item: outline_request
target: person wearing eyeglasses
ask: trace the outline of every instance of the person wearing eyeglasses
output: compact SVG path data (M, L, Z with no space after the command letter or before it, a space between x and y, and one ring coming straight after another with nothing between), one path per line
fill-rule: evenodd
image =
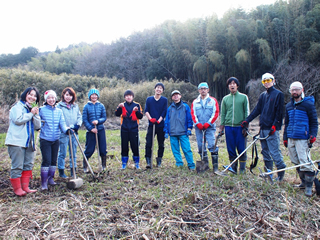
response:
M303 86L299 81L291 83L289 91L291 94L291 101L286 105L285 122L283 141L284 146L288 148L289 156L292 163L296 165L308 163L308 150L316 140L318 129L318 123L317 112L315 106L315 101L313 96L305 97ZM301 184L296 186L297 187L303 189L305 188L305 196L312 197L312 188L315 175L315 171L312 164L302 166L296 169L301 180Z
M279 130L281 130L282 124L284 105L284 94L278 90L274 87L275 83L275 79L273 75L269 73L264 73L261 81L266 90L259 97L257 104L246 120L241 123L241 125L244 129L248 128L248 124L258 116L260 115L259 121L260 131L260 138L266 138L269 134L269 137L263 140L260 140L261 144L263 158L265 165L265 170L269 172L273 170L273 162L278 170L286 168L280 148L280 141ZM282 181L286 172L282 171L278 173L277 181ZM270 175L271 180L273 175Z
M203 82L198 85L198 89L199 95L193 102L191 107L191 111L192 119L194 123L197 142L198 148L198 152L202 158L202 147L204 153L202 161L206 162L205 163L205 171L209 169L208 158L206 144L207 142L207 147L211 154L213 167L214 172L218 170L218 148L214 149L215 141L216 123L215 123L219 115L219 105L217 100L213 97L209 95L209 85L205 82ZM202 146L203 133L205 136L204 146Z

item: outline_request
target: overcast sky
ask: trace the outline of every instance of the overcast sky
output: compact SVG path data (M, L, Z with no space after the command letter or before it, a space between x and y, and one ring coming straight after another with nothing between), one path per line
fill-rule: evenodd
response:
M220 19L227 10L241 6L245 10L249 11L259 5L266 4L272 4L277 0L190 0L163 0L159 1L147 0L92 0L88 1L78 0L57 0L53 1L47 0L1 0L0 7L0 54L6 54L10 53L15 54L19 53L22 48L26 48L30 46L37 48L40 52L49 51L54 51L56 47L65 48L71 44L77 44L81 42L92 43L97 42L110 43L122 37L127 37L134 32L152 28L162 23L166 20L174 19L182 22L192 18L204 18L210 16L216 13Z

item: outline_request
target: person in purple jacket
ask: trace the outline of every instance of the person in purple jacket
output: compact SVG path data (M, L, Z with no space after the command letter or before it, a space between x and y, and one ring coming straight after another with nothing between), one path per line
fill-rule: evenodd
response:
M145 114L149 120L149 124L146 137L145 155L147 166L147 168L151 168L151 153L153 133L153 125L155 125L155 135L157 135L158 147L158 154L156 159L157 163L157 167L161 166L164 149L164 139L165 141L164 132L164 122L166 115L167 110L168 102L167 98L161 96L165 88L164 87L163 83L159 82L155 86L155 95L147 98L145 106Z
M48 185L55 185L57 184L53 181L56 168L57 161L59 148L59 140L61 132L68 134L70 134L70 129L66 125L62 110L56 107L57 97L56 93L52 90L49 90L44 93L45 105L40 108L40 117L43 124L42 125L40 135L40 146L42 157L41 172L41 176L42 190L48 190Z

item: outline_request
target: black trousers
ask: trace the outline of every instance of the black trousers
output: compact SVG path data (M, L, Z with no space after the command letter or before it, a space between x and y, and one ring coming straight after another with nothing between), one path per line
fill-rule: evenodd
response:
M155 136L157 136L158 146L158 157L162 158L163 157L164 149L164 142L165 138L164 135L163 127L157 127L157 125L155 125ZM148 126L148 129L146 137L146 144L145 153L145 157L151 158L152 137L153 133L153 126L151 125L152 126Z
M129 152L129 144L130 142L130 146L133 153L133 156L139 156L139 132L127 132L121 131L121 156L128 156Z
M42 157L42 162L41 167L43 167L56 166L57 162L59 147L59 140L53 141L49 141L40 138L40 146Z

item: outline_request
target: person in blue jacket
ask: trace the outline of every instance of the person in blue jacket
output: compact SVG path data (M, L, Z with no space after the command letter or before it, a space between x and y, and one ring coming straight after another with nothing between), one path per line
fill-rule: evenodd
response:
M40 147L42 155L41 174L41 178L42 190L48 190L48 185L55 185L57 184L53 181L56 168L58 154L59 148L59 139L62 132L70 135L70 129L66 125L62 110L56 107L57 97L56 93L52 90L47 90L44 95L45 102L44 106L40 108L40 115L42 123L42 126L40 134Z
M171 147L174 157L176 161L176 166L181 167L183 166L182 157L180 151L180 144L184 154L190 170L195 170L195 165L193 159L193 155L190 144L189 139L189 135L191 135L191 131L193 126L193 122L191 114L190 107L185 103L181 99L181 94L178 90L174 90L171 94L172 99L173 103L169 107L167 111L165 122L164 130L166 139L170 134L170 141Z
M67 86L62 92L61 97L61 101L57 104L57 108L59 108L62 110L67 126L71 128L75 133L75 134L78 139L78 130L82 123L82 115L79 109L79 106L75 103L76 99L76 94L73 88ZM71 177L73 177L73 164L75 165L75 171L77 167L76 159L77 160L76 152L77 150L77 142L74 135L72 135L72 145L70 147L69 136L62 132L61 133L60 138L59 142L60 142L58 158L58 164L59 176L63 178L67 178L64 172L65 166L65 159L67 152L68 145L69 147L70 169ZM70 148L72 148L73 154L73 163L72 162Z
M32 177L32 171L34 163L35 151L35 131L41 128L41 121L37 104L40 99L39 91L34 87L28 87L21 95L20 101L19 101L10 109L9 120L9 128L6 137L5 143L8 147L9 155L11 159L11 166L10 179L14 192L18 196L23 196L29 193L37 192L35 190L29 190L29 182Z
M143 117L142 109L139 103L133 101L134 95L133 91L127 89L124 94L125 102L119 104L116 110L115 115L121 118L121 149L122 169L126 169L127 164L129 156L129 142L133 154L133 158L135 165L136 169L140 169L139 163L140 159L139 152L139 119L142 119Z
M105 122L107 117L105 108L103 104L98 101L100 94L97 89L90 89L88 95L89 101L84 107L82 117L83 123L87 130L86 135L85 155L88 160L94 152L96 144L96 133L98 138L99 148L100 154L102 162L102 170L106 170L106 155L107 151L106 138L105 131L103 123ZM89 173L88 168L85 160L83 160L83 169L85 173Z
M280 148L280 139L279 130L281 130L283 118L284 106L284 94L278 90L274 87L275 79L273 75L269 73L264 73L261 81L266 90L259 97L257 104L246 120L241 123L241 127L248 128L248 124L255 118L260 115L259 121L260 131L260 137L263 138L270 136L264 140L260 140L261 144L263 158L265 165L266 171L273 171L273 162L274 162L278 170L286 168L286 164L284 163ZM278 172L278 176L277 180L282 181L284 177L285 172L283 171ZM244 136L246 133L244 130Z
M303 87L300 82L293 82L290 86L289 90L292 97L290 102L286 105L285 124L283 139L284 146L288 148L290 158L292 163L296 165L307 163L309 163L308 156L308 149L316 140L318 129L318 119L313 96L305 97ZM315 175L315 170L311 164L296 168L302 183L296 187L305 188L305 196L312 197L312 188Z

